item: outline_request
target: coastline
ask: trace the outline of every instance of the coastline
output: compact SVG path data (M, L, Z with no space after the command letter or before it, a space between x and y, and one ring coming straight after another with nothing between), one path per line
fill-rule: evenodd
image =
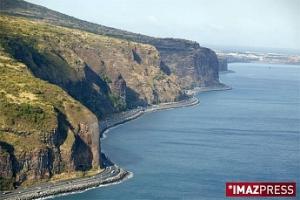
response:
M161 103L157 105L152 105L150 106L133 109L119 113L111 115L111 116L101 121L103 121L103 122L99 124L100 129L100 133L101 139L105 139L106 135L105 135L109 130L109 129L132 120L136 119L146 113L176 108L192 106L196 105L200 103L199 99L194 96L198 94L205 92L230 90L233 88L224 84L221 84L217 86L203 87L195 87L194 89L188 90L185 92L192 97L189 98L181 101L173 102Z
M192 106L199 104L199 99L193 96L192 97L181 101L173 102L161 103L157 105L152 105L150 106L133 109L119 113L114 114L110 116L103 120L102 119L102 123L99 124L100 130L101 138L106 138L103 134L109 130L109 129L121 124L123 124L127 122L135 119L141 116L146 113L152 112L169 109L176 108Z
M204 87L196 87L188 92L193 95L193 96L199 93L208 92L214 91L218 91L231 90L232 88L232 87L222 84L220 86L216 86Z
M82 191L90 189L97 187L104 186L112 184L121 182L121 181L130 177L131 173L122 169L117 166L112 166L111 168L107 168L102 172L94 176L90 177L77 178L75 179L60 181L56 183L48 183L37 186L31 187L32 188L27 188L21 193L17 190L7 194L8 195L1 195L1 199L20 200L26 200L46 198L51 198L57 195L61 195L69 193Z
M91 177L85 177L68 180L59 181L55 184L51 183L47 183L45 188L41 189L41 187L33 186L35 187L26 188L21 194L18 190L12 191L6 195L0 194L1 199L24 200L45 198L49 198L53 197L57 195L62 195L75 192L78 192L98 187L119 183L133 176L133 173L125 170L121 168L112 162L104 155L107 160L108 164L103 171L98 174ZM196 94L204 92L228 90L232 89L231 87L224 85L220 86L211 87L203 88L194 88L193 90L189 90L191 97L187 99L175 102L162 103L157 105L153 105L145 107L141 107L134 109L111 115L111 116L101 121L104 121L99 124L101 140L109 130L114 127L132 120L136 119L146 113L176 108L193 106L200 103L199 99L195 97Z
M235 71L231 70L227 69L229 70L221 71L219 71L219 74L224 74L231 73L235 73Z

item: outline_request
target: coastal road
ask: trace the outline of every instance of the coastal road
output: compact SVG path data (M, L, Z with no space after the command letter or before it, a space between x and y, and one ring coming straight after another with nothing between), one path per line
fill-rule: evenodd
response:
M112 163L106 156L102 157L105 164L110 165L105 168L102 172L92 177L73 179L51 183L49 182L40 184L36 186L28 188L21 188L21 187L6 194L0 193L0 199L13 199L11 200L20 199L29 199L48 196L50 195L75 191L97 186L102 185L120 180L119 176L123 173L123 175L128 173L121 169L117 166L112 164ZM181 107L197 105L199 102L197 98L193 97L186 100L178 101L180 102L165 103L159 104L161 105L150 106L146 108L140 108L133 111L129 111L125 112L120 115L116 115L106 120L104 125L100 126L103 129L109 128L121 123L134 119L139 116L145 112L151 112L159 110Z
M106 167L102 172L96 175L91 177L74 179L56 182L57 183L43 183L37 186L32 187L28 188L19 188L6 194L2 193L1 191L0 198L1 200L8 199L25 199L25 197L33 196L42 194L46 194L50 191L62 191L71 189L77 186L81 186L88 185L93 182L104 182L108 181L116 176L120 173L120 168L117 166L113 165L113 166Z

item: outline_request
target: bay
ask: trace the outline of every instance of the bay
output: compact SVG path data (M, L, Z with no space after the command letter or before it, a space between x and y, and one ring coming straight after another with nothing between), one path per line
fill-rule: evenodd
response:
M225 199L225 182L230 181L297 181L299 190L300 176L300 66L263 64L235 63L228 66L236 73L228 73L220 75L221 81L226 84L232 86L233 90L210 92L199 94L200 104L196 106L163 111L146 114L135 120L110 130L106 139L102 141L102 149L112 161L135 174L132 178L120 184L88 190L86 192L57 197L54 199L77 199L81 200L96 199L114 200L119 199L189 199L212 200Z

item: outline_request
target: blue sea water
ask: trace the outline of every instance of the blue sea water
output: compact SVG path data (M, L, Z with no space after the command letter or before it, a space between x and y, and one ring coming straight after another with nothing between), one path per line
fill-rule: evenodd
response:
M233 90L203 93L199 95L201 105L146 114L140 118L115 128L110 131L107 138L102 142L102 149L113 161L122 167L134 173L134 177L120 184L94 189L81 193L54 198L67 200L72 199L86 200L95 199L115 200L124 199L147 199L164 200L168 199L209 200L227 199L225 195L225 182L230 181L296 181L299 198L300 170L300 66L260 64L230 64L229 68L236 72L221 75L221 81L226 84L232 86Z

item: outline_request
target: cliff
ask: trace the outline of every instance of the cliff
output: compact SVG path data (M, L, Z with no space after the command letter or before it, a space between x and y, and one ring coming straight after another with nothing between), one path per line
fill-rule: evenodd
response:
M161 56L161 61L160 66L164 71L171 72L179 77L180 82L184 88L191 88L195 86L215 86L219 84L218 73L218 60L215 53L211 50L200 46L198 43L186 40L178 39L170 39L156 38L130 32L100 25L88 22L74 18L46 8L41 6L34 5L21 0L1 0L1 12L7 14L21 16L57 25L79 29L97 34L120 38L140 43L150 44L156 47Z
M174 101L182 97L181 89L175 75L168 75L161 71L159 66L160 62L160 56L157 50L152 46L90 33L78 30L55 26L42 22L32 21L24 18L7 16L1 16L2 29L1 40L4 47L12 56L26 64L35 76L61 87L73 97L79 101L99 117L102 117L110 113L120 111L131 107L162 102Z
M57 174L65 173L69 175L78 170L86 171L91 170L98 170L101 161L99 154L100 150L98 121L95 115L57 86L53 85L34 77L27 66L19 62L6 53L1 46L0 53L0 69L1 73L0 84L0 181L1 179L0 189L10 189L21 184L26 185L49 179Z
M214 86L219 85L218 72L219 64L216 55L212 50L202 47L198 43L186 40L167 38L163 39L150 37L87 22L20 0L0 0L0 25L1 64L0 95L0 169L1 189L10 189L18 185L29 185L35 182L56 179L61 179L79 176L88 171L97 172L101 166L98 121L114 112L118 112L134 107L180 100L184 98L183 89L199 86Z
M33 21L20 17L1 15L0 20L1 69L0 148L1 189L21 185L29 185L36 182L52 179L58 176L62 178L76 176L76 173L93 170L98 170L101 162L99 156L100 150L98 120L108 114L140 105L145 105L180 100L183 96L177 77L173 74L168 74L160 69L161 58L155 47L147 44L142 44L68 28L60 27L43 22Z
M228 71L228 63L227 58L218 56L219 66L219 71Z
M204 87L219 85L218 67L219 65L217 57L215 53L211 50L207 48L200 47L198 43L190 41L179 39L173 39L157 39L152 41L161 54L162 60L162 64L167 65L171 70L175 74L179 77L180 83L183 88L192 88L197 86Z

